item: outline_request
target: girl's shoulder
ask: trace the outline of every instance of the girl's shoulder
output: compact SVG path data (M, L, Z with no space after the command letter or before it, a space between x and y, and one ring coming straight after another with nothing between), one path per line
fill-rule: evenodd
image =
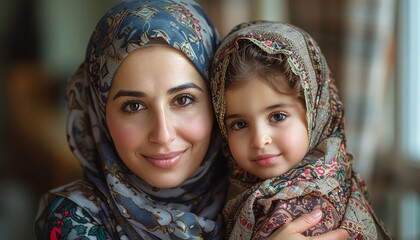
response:
M110 239L107 235L104 226L98 222L83 208L68 198L56 195L50 195L49 204L38 217L35 223L35 231L38 239L89 239L93 237L100 240L103 239Z

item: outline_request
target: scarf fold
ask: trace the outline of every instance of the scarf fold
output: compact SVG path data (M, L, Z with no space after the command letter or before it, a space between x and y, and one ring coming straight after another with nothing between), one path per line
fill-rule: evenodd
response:
M224 124L225 104L225 75L230 59L231 54L237 51L239 41L248 41L269 54L285 56L292 72L300 78L306 105L306 114L310 143L308 152L300 164L285 174L271 179L262 180L244 171L232 160L231 165L229 199L224 211L227 226L225 235L231 239L265 239L278 227L316 208L321 208L324 216L317 226L307 231L305 235L315 235L339 228L347 229L353 239L378 239L377 235L382 227L372 210L367 199L367 192L363 181L352 169L352 157L346 150L343 106L326 61L314 39L301 29L288 24L260 21L244 23L235 27L222 42L213 59L211 75L212 98L218 122L224 136L227 137Z
M118 67L129 53L146 45L165 44L179 50L189 58L203 77L208 83L208 70L211 58L219 42L218 34L203 9L192 0L133 0L120 2L107 13L98 23L89 42L85 59L74 76L68 81L67 94L70 109L67 125L68 140L70 148L83 167L85 179L54 190L50 194L66 197L80 206L105 228L110 236L128 237L130 239L185 239L218 238L222 234L223 222L221 211L225 193L225 184L219 151L220 147L220 135L214 126L210 146L203 162L193 175L180 186L169 189L156 189L143 181L126 168L115 150L105 120L105 109L112 80Z

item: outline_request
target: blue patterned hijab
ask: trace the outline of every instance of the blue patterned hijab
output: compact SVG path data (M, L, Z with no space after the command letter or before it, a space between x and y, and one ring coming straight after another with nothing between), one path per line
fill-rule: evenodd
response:
M88 46L85 60L75 75L68 82L67 95L70 106L67 129L69 146L83 167L86 180L75 182L53 191L54 194L68 198L88 212L94 219L105 226L109 236L125 236L131 239L175 239L218 238L221 234L223 222L220 214L225 193L224 184L225 177L221 174L223 166L218 167L220 143L217 127L213 128L213 134L209 149L202 164L191 177L178 187L169 189L156 189L140 179L123 164L114 147L105 120L105 109L113 77L118 67L129 53L143 46L157 43L164 44L179 50L187 56L208 83L208 70L211 58L219 43L218 34L202 8L195 1L186 0L122 1L114 7L100 20L93 33Z

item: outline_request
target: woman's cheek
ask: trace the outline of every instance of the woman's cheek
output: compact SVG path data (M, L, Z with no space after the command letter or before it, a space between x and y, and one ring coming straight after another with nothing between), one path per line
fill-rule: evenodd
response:
M204 141L209 142L211 137L211 133L213 125L213 117L211 113L207 113L203 111L202 113L198 113L194 116L189 118L185 118L183 122L181 123L183 126L185 136L189 136L187 137L192 141Z
M138 131L136 126L131 124L125 124L120 122L116 122L110 121L108 125L112 139L117 148L123 148L128 149L133 148L136 144L136 140L139 136Z

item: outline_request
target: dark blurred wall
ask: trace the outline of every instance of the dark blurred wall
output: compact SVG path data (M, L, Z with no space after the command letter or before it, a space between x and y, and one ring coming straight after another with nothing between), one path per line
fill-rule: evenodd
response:
M67 109L64 94L66 81L82 61L88 40L95 24L110 6L114 5L116 1L94 0L89 1L81 0L66 1L46 0L1 0L0 5L0 128L1 133L0 142L0 239L32 239L32 225L41 195L51 189L81 177L82 173L78 162L71 153L67 145L65 128Z
M322 51L337 82L339 88L342 88L340 80L342 75L342 64L344 48L344 44L346 29L345 12L347 4L347 0L289 0L290 13L290 23L291 23L307 31L310 35L314 37L320 46Z

